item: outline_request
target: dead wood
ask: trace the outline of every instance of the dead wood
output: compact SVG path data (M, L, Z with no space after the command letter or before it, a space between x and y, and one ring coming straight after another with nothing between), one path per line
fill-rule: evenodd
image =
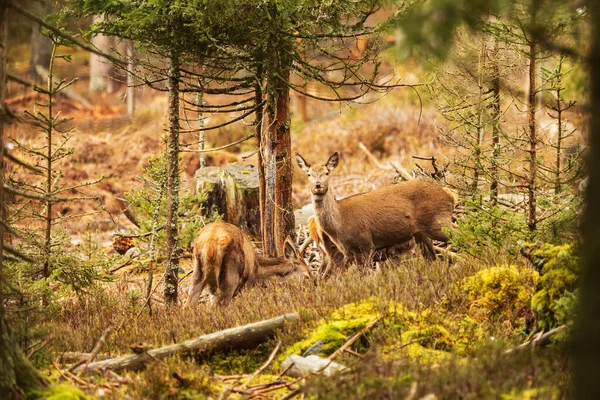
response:
M103 369L111 369L115 371L124 370L135 370L143 368L148 362L154 359L161 359L176 354L186 354L205 355L235 349L252 348L269 338L276 330L283 328L286 322L294 322L298 317L297 313L283 315L267 320L232 328L191 339L184 342L150 350L141 354L136 354L90 363L87 367L87 372L97 372ZM79 367L73 371L78 373L83 368Z
M81 368L80 367L77 373L78 378L88 367L92 361L94 361L99 352L103 346L112 330L109 326L104 332L96 344L93 349L90 357ZM71 373L71 370L67 371Z
M91 353L75 352L65 352L60 355L60 360L64 363L72 362L75 361L86 360L90 358L92 354ZM106 354L97 354L96 359L98 360L102 360L110 358L110 356Z
M543 347L549 344L554 336L560 332L567 328L567 325L562 325L545 333L541 332L532 339L514 348L506 350L503 354L510 354L523 349L531 347Z

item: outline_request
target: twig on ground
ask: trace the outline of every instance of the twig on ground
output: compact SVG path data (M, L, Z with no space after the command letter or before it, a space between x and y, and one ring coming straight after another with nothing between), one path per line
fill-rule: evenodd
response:
M112 330L112 327L107 327L93 349L90 357L79 371L76 376L79 377L86 370L88 366L96 357L103 346ZM72 371L68 371L69 373Z
M247 388L250 382L258 375L268 367L273 360L275 356L281 345L281 341L279 341L267 360L264 364L253 373L250 377L241 387L242 390Z
M365 333L372 328L383 319L382 315L368 325L359 332L354 335L341 347L328 357L330 361L332 360L348 348Z

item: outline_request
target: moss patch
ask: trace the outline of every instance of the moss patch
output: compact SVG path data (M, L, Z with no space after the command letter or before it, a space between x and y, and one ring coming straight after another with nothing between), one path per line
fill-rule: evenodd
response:
M35 399L58 400L85 400L92 399L92 397L86 396L80 389L67 384L59 384L45 391L33 391L27 394L27 399Z
M533 317L530 305L539 277L538 273L530 268L520 267L513 265L504 265L484 269L472 276L466 278L456 284L455 293L465 303L469 316L480 323L491 320L496 321L511 329L516 329L524 327L527 321Z
M402 304L395 302L383 304L372 298L359 302L346 305L332 312L329 318L319 321L314 328L305 331L305 338L288 347L278 361L278 365L290 354L302 355L307 349L318 341L322 342L319 355L328 356L343 345L349 337L377 319L381 315L385 315L381 325L384 329L386 338L379 338L380 351L385 358L390 359L407 355L412 358L424 361L438 362L448 358L453 354L462 355L477 345L485 335L479 323L470 317L458 317L453 321L431 311L418 312L408 311ZM364 342L357 341L353 347L355 351L364 352L370 344L367 339L373 334L369 331Z
M546 330L570 322L574 317L574 307L576 300L576 290L578 277L580 273L580 258L576 256L571 245L556 246L548 244L544 244L530 251L530 257L535 266L541 269L537 290L531 301L531 306L536 315L537 327Z

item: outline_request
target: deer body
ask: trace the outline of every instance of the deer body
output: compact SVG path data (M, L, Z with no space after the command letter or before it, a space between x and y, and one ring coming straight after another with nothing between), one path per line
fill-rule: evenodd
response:
M344 256L344 263L353 262L364 263L372 258L375 251L406 243L413 238L422 247L424 256L429 260L436 259L431 240L447 241L448 237L442 230L442 224L451 224L455 199L452 193L431 181L417 179L388 186L366 193L355 195L336 201L328 183L329 173L338 165L339 157L335 152L325 165L310 165L297 153L297 164L308 174L311 185L311 195L316 219L320 229L328 236Z
M206 286L213 296L218 292L217 302L222 305L228 303L245 285L251 286L257 282L276 276L283 277L302 276L311 277L308 268L302 259L298 257L290 238L286 239L284 247L285 257L278 257L272 258L260 257L255 254L254 247L245 234L237 226L224 222L209 223L198 233L193 243L193 268L192 281L189 288L189 296L185 306L195 304Z

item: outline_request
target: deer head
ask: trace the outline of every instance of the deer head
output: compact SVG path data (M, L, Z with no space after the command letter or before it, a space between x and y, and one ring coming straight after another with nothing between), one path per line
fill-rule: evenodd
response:
M299 166L307 175L311 186L311 194L318 199L318 198L323 196L328 192L329 186L329 175L332 170L336 168L339 162L339 156L336 151L329 159L325 165L312 165L305 160L299 153L296 153L296 159Z

